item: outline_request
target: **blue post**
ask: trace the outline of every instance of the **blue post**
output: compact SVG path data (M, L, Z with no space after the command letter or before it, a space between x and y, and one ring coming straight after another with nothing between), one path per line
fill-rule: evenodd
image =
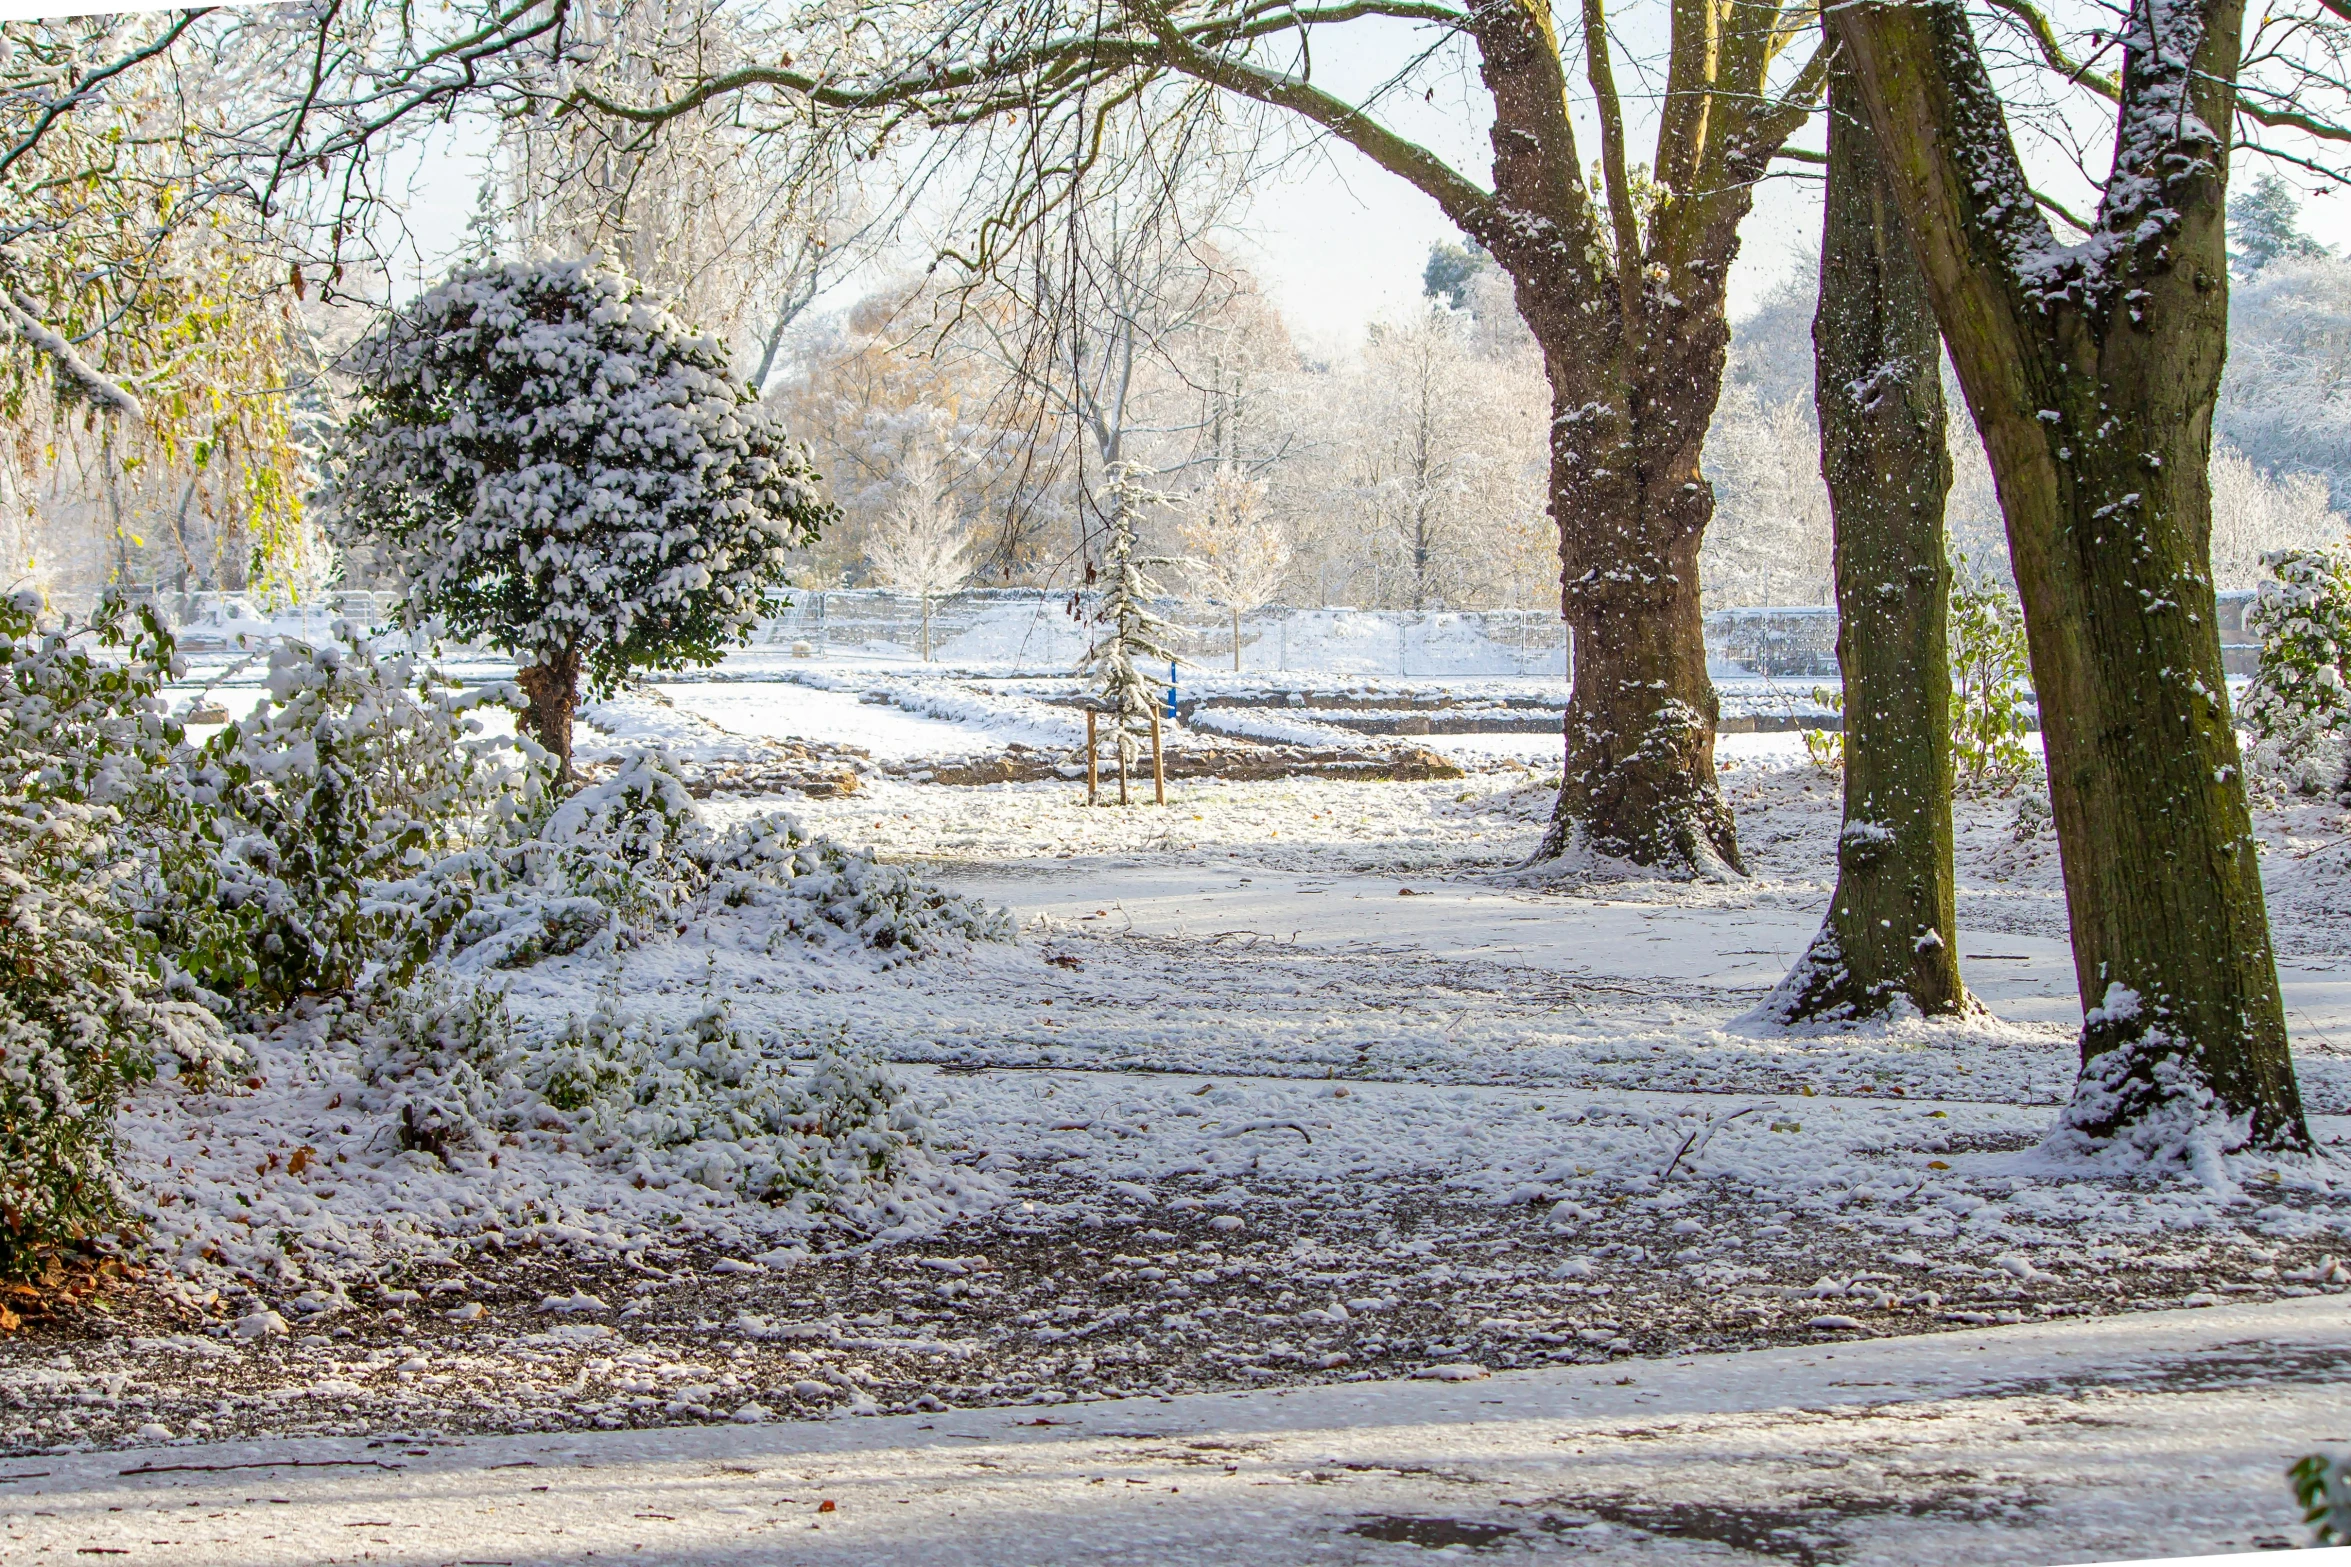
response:
M1175 720L1178 716L1177 662L1171 658L1169 668L1168 685L1166 705L1166 717L1170 720Z

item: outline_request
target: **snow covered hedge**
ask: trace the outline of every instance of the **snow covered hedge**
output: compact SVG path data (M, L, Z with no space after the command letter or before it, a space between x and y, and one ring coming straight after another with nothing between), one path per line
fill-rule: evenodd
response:
M811 945L887 966L965 941L1012 939L1010 918L770 816L714 830L659 752L633 755L613 778L557 800L536 746L487 735L476 713L504 691L459 692L403 656L377 656L355 637L273 654L265 701L202 747L191 747L159 695L174 671L169 635L115 605L76 634L39 632L33 599L0 609L0 1274L35 1267L42 1252L114 1228L122 1214L110 1126L127 1093L169 1053L188 1088L233 1056L222 1018L261 1036L283 1031L292 1002L325 997L329 1014L373 1019L355 1049L394 1139L412 1152L550 1132L578 1154L646 1180L683 1179L773 1202L884 1202L914 1127L885 1068L842 1047L746 1035L714 1008L681 1022L626 1016L615 1003L553 1028L510 1026L494 990L417 988L427 965L481 973L580 951L614 952L701 925L713 938L768 952Z
M118 603L79 638L37 630L38 598L21 594L0 607L0 1028L0 1278L32 1271L46 1251L111 1227L120 1216L121 1195L113 1169L112 1113L129 1087L153 1074L156 1053L170 1051L197 1068L226 1056L225 1037L208 1012L167 995L167 972L154 941L134 923L135 891L155 869L142 829L157 816L176 738L157 695L169 669L169 642L149 616L134 629ZM91 640L125 656L93 658Z

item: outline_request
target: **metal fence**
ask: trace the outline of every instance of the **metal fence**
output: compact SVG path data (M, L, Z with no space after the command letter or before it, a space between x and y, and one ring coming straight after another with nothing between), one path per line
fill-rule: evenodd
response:
M1244 617L1239 631L1243 665L1249 672L1333 672L1429 676L1450 675L1566 675L1570 641L1560 615L1548 610L1503 609L1414 611L1272 605ZM930 602L930 641L938 661L1044 670L1071 666L1090 638L1100 595L1019 588L968 589ZM132 598L153 604L191 652L259 645L282 637L323 638L339 618L380 626L390 617L397 594L339 590L310 605L264 612L246 595L133 588ZM922 642L923 604L919 597L878 589L795 591L788 609L760 626L752 641L822 657L914 658ZM1832 605L1719 609L1703 617L1709 658L1718 668L1774 678L1837 678L1838 615ZM1171 624L1178 650L1205 670L1230 669L1235 644L1230 618L1214 603L1167 599L1154 606ZM2259 646L2244 624L2254 590L2219 592L2216 612L2225 669L2233 677L2250 676L2258 666ZM97 606L98 594L54 594L49 608L81 618Z

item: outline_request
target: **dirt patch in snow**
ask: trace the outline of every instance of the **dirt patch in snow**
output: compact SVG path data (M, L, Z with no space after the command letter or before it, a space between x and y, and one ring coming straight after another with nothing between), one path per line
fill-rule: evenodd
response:
M541 1248L472 1249L447 1263L386 1274L351 1307L303 1317L292 1302L241 1288L196 1301L133 1282L0 1343L0 1450L10 1454L188 1436L463 1434L1030 1404L1049 1423L1053 1406L1115 1396L1419 1375L1461 1381L1497 1369L1801 1343L1833 1348L1842 1339L2313 1292L2286 1277L2320 1270L2322 1247L2235 1235L1994 1261L1978 1237L1897 1249L1856 1219L1807 1222L1721 1183L1668 1224L1631 1199L1565 1229L1544 1209L1463 1201L1433 1183L1395 1182L1345 1192L1332 1182L1218 1181L1149 1210L1102 1213L1094 1184L1028 1168L1014 1204L919 1243L817 1257L776 1271L703 1250L589 1261ZM2163 1386L2272 1375L2340 1376L2340 1365L2278 1368L2250 1352L2146 1369ZM1619 1514L1615 1522L1687 1538L1701 1520ZM1578 1499L1573 1510L1605 1520L1605 1499Z

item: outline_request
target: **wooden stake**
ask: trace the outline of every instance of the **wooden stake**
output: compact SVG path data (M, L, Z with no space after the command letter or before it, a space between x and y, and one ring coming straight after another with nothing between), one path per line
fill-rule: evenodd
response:
M1163 808L1166 804L1165 777L1162 742L1162 726L1159 714L1154 710L1151 717L1151 731L1155 803Z
M1127 737L1123 727L1123 714L1114 729L1114 735L1118 760L1119 804L1122 808L1131 804L1129 789L1129 764L1125 749Z
M1086 736L1086 773L1088 806L1098 805L1098 768L1097 713L1089 708L1085 713Z

